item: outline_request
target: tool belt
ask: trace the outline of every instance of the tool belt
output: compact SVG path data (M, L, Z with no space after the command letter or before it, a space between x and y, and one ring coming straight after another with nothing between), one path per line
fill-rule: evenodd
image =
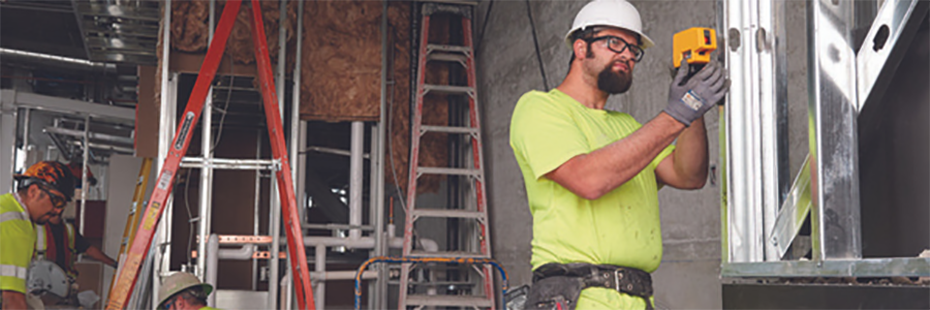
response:
M533 284L527 297L525 309L550 310L548 309L574 310L582 290L589 287L602 287L615 290L622 293L643 298L648 310L654 309L650 299L653 293L651 274L638 269L609 265L598 265L583 263L572 263L568 264L548 263L533 271Z

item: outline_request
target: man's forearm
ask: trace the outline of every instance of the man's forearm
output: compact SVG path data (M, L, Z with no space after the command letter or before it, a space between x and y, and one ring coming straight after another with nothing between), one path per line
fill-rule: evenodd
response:
M588 154L576 156L546 176L581 197L588 199L595 199L627 182L641 171L664 149L674 141L685 127L681 123L664 112L659 115L629 136Z
M115 260L112 259L106 255L101 251L97 247L92 246L87 249L86 254L96 260L106 264L115 268L117 264L116 264Z
M24 293L13 291L4 290L2 293L2 298L3 300L2 305L2 309L27 309L27 305Z
M683 178L686 182L685 187L692 188L702 188L707 178L708 168L708 148L707 143L706 130L703 117L694 122L685 130L680 135L676 144L676 150L674 154L674 168L677 174Z

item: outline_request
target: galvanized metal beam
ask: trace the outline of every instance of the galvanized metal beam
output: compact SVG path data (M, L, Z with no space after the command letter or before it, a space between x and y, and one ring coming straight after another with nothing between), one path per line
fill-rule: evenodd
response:
M123 144L124 145L133 145L134 141L133 138L100 133L94 132L88 132L88 138L94 140L98 140L106 142ZM83 132L79 130L70 129L57 127L47 127L42 130L49 133L64 135L75 137L83 137Z
M724 120L726 134L721 142L727 145L722 162L726 163L725 204L722 216L726 231L724 241L725 257L727 262L754 262L779 259L774 246L763 241L772 234L778 209L787 190L787 107L786 68L784 40L784 0L764 0L754 1L724 0L723 4L726 47L721 53L725 53L731 84L727 100L735 104L726 104Z
M79 116L89 116L93 118L107 118L112 119L121 123L132 123L135 118L135 110L130 108L99 104L83 101L37 94L18 92L8 89L0 90L0 95L12 104L17 107L29 108L37 110L51 111Z
M927 14L930 2L917 0L904 0L902 1L886 1L880 9L856 57L856 73L858 98L857 108L860 112L867 103L881 99L891 80L891 77L900 65L901 59L913 40L917 30Z
M119 5L114 3L108 3L109 1L80 1L75 3L74 8L83 15L105 17L116 17L124 19L133 19L154 22L159 22L159 10L157 4L153 5L149 7L139 6Z
M857 126L856 57L851 45L854 14L854 3L850 1L815 0L808 3L809 62L808 66L809 116L810 120L811 184L813 205L812 220L812 236L813 259L817 261L832 259L857 259L862 257L861 242Z
M5 1L2 5L4 9L11 9L28 10L61 13L73 13L73 9L70 5L66 5L59 1Z
M742 277L819 277L823 276L838 277L889 277L893 276L920 277L930 276L930 258L871 258L867 259L850 259L815 261L791 261L748 263L732 263L723 265L721 272L729 276Z
M776 253L779 258L783 257L793 242L807 217L811 208L810 179L810 158L808 157L802 166L788 194L777 215L772 235L769 236L766 241L775 247Z

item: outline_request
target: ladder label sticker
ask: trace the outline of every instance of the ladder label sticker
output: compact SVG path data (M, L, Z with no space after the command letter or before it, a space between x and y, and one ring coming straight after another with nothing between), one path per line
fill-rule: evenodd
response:
M145 221L143 227L144 229L149 230L153 228L155 224L158 214L160 207L160 203L154 202L151 208L149 208L148 212L145 216Z
M174 148L177 150L181 150L185 141L187 140L187 136L191 128L190 128L193 122L194 116L194 112L190 111L185 114L183 123L175 142Z
M157 188L161 190L167 190L170 185L171 181L172 174L170 170L165 170L159 178L158 181Z

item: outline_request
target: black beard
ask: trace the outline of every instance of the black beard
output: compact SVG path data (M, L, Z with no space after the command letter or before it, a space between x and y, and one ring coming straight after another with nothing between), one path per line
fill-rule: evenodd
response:
M623 71L614 73L611 69L612 63L606 66L598 75L598 88L603 91L609 94L621 94L625 92L630 88L632 81L630 74Z

